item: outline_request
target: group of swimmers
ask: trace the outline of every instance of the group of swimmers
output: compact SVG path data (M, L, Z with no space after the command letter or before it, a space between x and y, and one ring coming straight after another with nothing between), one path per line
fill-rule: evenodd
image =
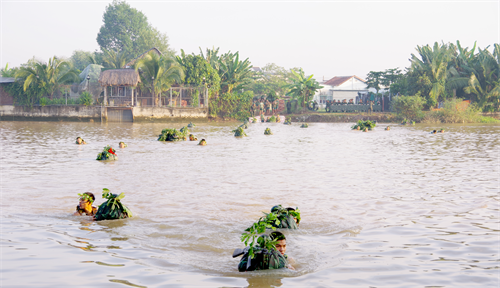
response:
M233 254L233 257L243 256L238 265L239 272L260 270L277 269L285 268L295 270L294 266L295 260L286 254L287 248L286 236L282 233L278 231L273 231L269 235L265 234L260 235L257 240L257 245L250 250L248 246L244 249L236 249ZM95 201L95 197L93 193L87 192L80 194L79 202L73 215L78 216L91 216L93 220L107 220L128 218L132 216L131 212L119 201L122 197L109 193L109 189L104 189L103 197L109 199L98 207L92 206ZM276 215L277 222L274 217L272 222L265 222L265 225L270 224L273 230L277 228L288 229L297 229L300 222L300 213L293 208L284 208L280 205L276 205L271 209L271 213L266 213L266 217L262 217L259 221L263 218L270 218L269 215ZM106 204L111 200L118 204L116 208L111 208L116 206ZM114 209L117 211L109 211Z
M83 145L88 143L83 139L81 137L77 137L75 143L78 145ZM128 145L121 141L120 143L119 141L119 148L126 148Z

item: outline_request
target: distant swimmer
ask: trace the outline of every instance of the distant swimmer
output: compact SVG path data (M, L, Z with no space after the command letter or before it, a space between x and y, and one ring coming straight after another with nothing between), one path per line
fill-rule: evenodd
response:
M444 129L440 129L439 133L444 133L446 131Z
M81 137L77 137L76 140L76 144L80 145L85 144L87 144Z
M126 148L128 145L123 142L119 142L119 148Z
M436 134L437 132L437 130L433 130L432 132L431 130L431 134Z
M73 215L78 216L93 216L97 213L97 208L92 206L93 202L95 201L95 197L93 193L89 192L84 192L86 193L78 194L80 196L79 200L79 204L76 207L76 213L75 211Z
M197 141L198 140L193 134L189 134L189 140L192 141Z
M205 139L201 139L198 145L204 146L208 145L207 144Z

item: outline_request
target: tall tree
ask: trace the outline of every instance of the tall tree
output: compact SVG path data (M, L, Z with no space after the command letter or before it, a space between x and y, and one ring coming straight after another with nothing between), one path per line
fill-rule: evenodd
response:
M155 95L155 105L158 105L158 95L162 92L168 90L174 82L180 83L183 81L184 75L183 71L179 64L171 57L167 55L165 56L160 56L154 52L150 52L140 59L135 64L135 69L141 72L142 83L151 83L152 87L148 87L152 92L154 86L153 94Z
M170 54L173 52L170 48L168 42L168 37L160 32L149 24L146 16L141 12L132 7L124 1L114 0L111 4L107 6L103 16L104 23L101 27L97 37L97 41L103 51L106 50L121 51L129 56L133 58L156 46L163 54Z
M48 64L40 61L32 61L20 68L15 75L16 78L21 78L24 83L23 88L25 92L30 86L32 86L39 90L41 95L45 95L52 98L55 92L58 91L61 86L66 83L71 83L79 80L77 72L72 66L71 62L60 59L54 56L55 57L49 59Z
M236 90L244 88L252 81L251 64L247 57L244 61L239 60L239 52L233 53L229 52L224 54L219 57L219 75L221 78L221 89L222 93L231 93L233 89L237 89Z
M70 59L72 63L74 68L81 71L86 68L89 64L95 64L97 63L92 63L91 58L92 56L93 58L93 53L88 51L78 50L74 50Z
M132 58L124 51L116 52L118 51L112 50L103 50L103 66L107 68L119 69L124 67Z
M377 94L382 87L381 87L384 83L384 76L386 74L382 71L370 71L367 75L366 80L367 88L373 88L375 89Z
M486 111L491 112L498 111L500 98L500 45L495 43L493 55L486 49L483 50L479 49L477 60L474 64L474 68L469 80L468 86L464 88L464 92L476 95L476 99L478 102L479 107Z
M416 48L420 57L420 58L414 54L411 55L411 70L421 75L425 75L430 81L432 83L432 87L428 95L427 104L431 107L436 105L440 96L445 94L445 89L446 81L448 74L448 64L451 60L452 54L448 44L439 44L435 42L433 48L428 45Z
M292 69L291 71L293 75L292 79L292 84L289 85L291 95L302 103L302 107L306 108L306 103L308 103L312 98L317 90L323 88L314 78L313 80L313 75L305 76L304 71L301 69L297 72Z

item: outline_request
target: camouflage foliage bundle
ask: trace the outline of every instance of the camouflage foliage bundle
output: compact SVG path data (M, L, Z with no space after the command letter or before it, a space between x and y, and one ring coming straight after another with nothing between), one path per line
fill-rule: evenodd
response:
M132 217L132 213L126 206L122 204L120 200L125 197L124 192L119 195L110 193L108 189L104 188L102 197L108 200L101 204L98 209L95 216L96 221L104 220L121 219Z

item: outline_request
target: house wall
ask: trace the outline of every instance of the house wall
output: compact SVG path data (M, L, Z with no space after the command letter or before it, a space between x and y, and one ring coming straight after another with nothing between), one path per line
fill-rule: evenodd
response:
M347 81L336 87L335 86L335 90L366 90L366 84L363 82L359 80L354 77L353 77Z
M13 98L10 94L5 91L4 86L6 84L0 84L0 105L13 105Z

